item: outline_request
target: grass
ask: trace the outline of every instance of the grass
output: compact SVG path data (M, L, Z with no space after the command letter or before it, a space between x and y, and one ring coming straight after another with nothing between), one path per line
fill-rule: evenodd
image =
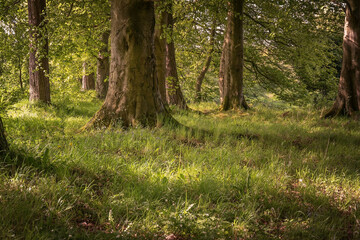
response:
M54 106L31 105L25 100L10 107L4 118L12 153L0 162L0 239L269 239L360 239L360 126L358 122L342 118L329 120L319 119L320 112L304 109L277 110L258 107L247 112L219 112L216 105L203 103L191 107L207 114L202 115L190 112L179 112L173 115L180 123L193 128L213 133L203 137L200 130L190 135L185 128L173 128L169 126L154 129L138 128L125 131L117 128L90 132L78 132L101 105L91 94L82 93L81 101L74 99L54 99Z

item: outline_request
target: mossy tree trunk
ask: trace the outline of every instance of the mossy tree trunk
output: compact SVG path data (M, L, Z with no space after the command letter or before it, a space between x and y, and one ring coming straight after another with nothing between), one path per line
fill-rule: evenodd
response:
M243 73L244 59L243 16L244 0L231 0L229 3L228 21L225 36L221 61L219 82L222 99L222 109L226 111L232 109L248 109L249 107L246 102L243 92Z
M166 86L167 102L171 105L175 105L182 109L186 109L188 108L180 86L177 69L175 54L175 47L172 35L173 31L173 27L174 23L172 11L172 3L170 2L167 7L166 20L166 24L168 32L170 39L167 39L166 44Z
M46 0L28 0L28 13L30 29L30 43L29 66L29 71L30 101L40 101L46 103L50 103L50 87L48 75L49 73L48 48L48 42L46 30L46 23L45 19L46 9Z
M84 128L101 128L116 124L126 127L141 125L142 126L156 126L160 116L169 117L165 107L160 98L155 68L154 48L153 47L155 18L154 9L154 2L145 0L112 0L111 7L111 51L110 74L108 94L102 107Z
M167 105L166 90L166 38L164 35L164 30L163 28L166 24L166 13L163 9L163 6L159 5L162 3L155 3L156 13L156 21L154 37L155 54L156 62L156 69L158 81L159 91L161 98L162 102Z
M88 65L85 61L83 64L83 68L82 85L82 89L83 91L90 90L94 90L95 88L95 80L94 73L90 71L89 70Z
M97 93L97 97L101 99L105 98L107 93L108 87L109 70L110 66L109 57L108 42L110 34L110 31L106 31L102 34L101 41L103 45L103 46L100 51L97 60L97 72L95 88Z
M5 136L5 132L4 127L0 116L0 155L5 152L8 151L8 144Z
M346 12L343 43L343 58L342 67L339 84L338 94L332 109L324 117L332 117L341 114L351 116L360 111L360 0L348 0L346 3Z
M216 30L216 21L214 21L212 27L210 35L210 43L209 41L210 48L207 55L205 63L198 77L197 77L195 93L196 93L195 100L195 102L200 102L202 99L201 89L206 73L207 73L211 63L212 59L212 55L214 50L214 46Z

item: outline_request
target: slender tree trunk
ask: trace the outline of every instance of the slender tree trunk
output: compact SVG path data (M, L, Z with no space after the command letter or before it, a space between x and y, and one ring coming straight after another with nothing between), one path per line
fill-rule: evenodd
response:
M41 101L46 103L50 103L50 87L48 75L49 74L48 49L48 42L46 30L46 23L45 18L46 0L28 0L28 8L30 31L30 46L29 69L30 100L31 101Z
M95 88L95 79L94 74L93 72L89 73L88 68L88 66L86 62L84 62L83 65L83 70L82 85L82 89L83 91L90 90L94 90Z
M5 132L3 124L1 118L0 119L0 155L5 152L8 151L8 144L5 136Z
M332 108L324 117L332 117L341 114L351 116L356 112L360 112L360 40L360 1L356 0L347 0L346 13L344 30L343 47L343 61L339 84L338 95Z
M24 90L23 86L22 75L22 64L21 59L22 58L18 57L19 63L19 81L21 90Z
M110 31L105 31L102 35L101 41L104 47L100 50L99 55L97 59L97 73L96 84L95 88L97 93L97 97L103 100L106 96L108 88L108 81L106 81L109 77L109 70L110 66L109 59L108 42L110 34Z
M171 105L175 105L183 109L187 109L187 105L183 95L181 89L178 76L176 61L175 56L175 48L174 43L172 37L174 21L173 22L172 7L172 3L169 3L168 8L171 12L167 12L166 24L169 31L171 38L171 42L166 41L166 84L167 102Z
M211 31L210 38L210 49L207 55L207 57L204 65L197 79L196 84L196 91L195 102L199 102L202 100L201 91L202 84L206 74L210 66L210 65L212 58L212 54L214 50L214 46L216 30L216 21L214 21L213 24Z
M227 30L224 42L225 47L223 51L225 50L223 64L223 75L224 79L223 90L223 96L222 109L226 111L230 109L247 109L249 108L245 100L243 93L243 76L244 54L243 24L243 14L244 0L231 0L229 5L230 9L228 16L228 21Z
M159 95L157 79L155 69L155 63L153 43L154 27L155 23L154 4L152 1L142 0L112 0L111 13L111 57L109 89L104 104L85 128L100 128L115 124L119 124L124 127L135 126L139 125L146 126L156 126L160 116L166 117L170 117L167 112L161 100Z
M229 51L228 50L229 41L230 37L230 32L229 21L227 21L227 26L225 30L224 42L223 42L221 58L220 59L219 78L219 86L220 102L222 106L224 99L225 80L225 68L226 62L225 60L229 58L225 55L227 55ZM227 71L226 71L227 74L229 72ZM229 13L228 16L229 18ZM227 78L228 80L228 75Z
M155 54L156 62L156 69L159 86L159 91L161 98L162 102L167 105L166 90L166 37L162 35L164 34L163 27L165 26L166 22L166 13L165 11L161 11L159 3L155 3L156 11L156 21L154 37Z

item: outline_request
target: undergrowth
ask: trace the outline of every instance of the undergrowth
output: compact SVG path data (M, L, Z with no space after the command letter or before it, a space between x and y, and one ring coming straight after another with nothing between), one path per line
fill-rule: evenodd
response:
M275 110L261 107L245 112L219 112L217 105L204 103L190 106L203 113L191 112L175 112L174 117L185 126L200 130L190 134L187 127L173 128L169 126L154 129L140 128L125 130L117 128L88 132L78 131L91 117L101 105L91 94L84 93L81 101L69 98L54 101L52 106L33 105L25 101L12 105L3 118L12 152L0 161L0 239L360 239L360 149L360 127L358 122L346 119L320 119L320 112L304 109ZM213 134L205 135L200 134L204 130Z

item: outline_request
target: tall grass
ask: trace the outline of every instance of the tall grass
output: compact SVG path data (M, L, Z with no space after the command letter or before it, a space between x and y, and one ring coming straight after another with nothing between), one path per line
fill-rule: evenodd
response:
M53 106L32 105L24 101L13 105L4 118L12 153L0 162L0 239L218 239L359 239L360 167L360 127L358 122L346 119L323 120L319 118L319 113L304 109L275 110L258 107L247 112L219 112L216 105L204 103L190 107L205 113L187 112L177 112L173 116L186 127L175 128L168 126L153 129L137 128L125 131L117 128L88 132L78 132L101 105L91 94L83 93L82 102L70 98L56 101ZM199 129L190 133L187 128ZM208 134L201 134L205 129Z

